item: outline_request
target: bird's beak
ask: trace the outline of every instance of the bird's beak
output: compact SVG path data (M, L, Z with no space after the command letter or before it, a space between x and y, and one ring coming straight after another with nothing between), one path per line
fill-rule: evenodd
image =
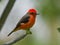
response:
M35 14L38 15L39 15L39 13Z

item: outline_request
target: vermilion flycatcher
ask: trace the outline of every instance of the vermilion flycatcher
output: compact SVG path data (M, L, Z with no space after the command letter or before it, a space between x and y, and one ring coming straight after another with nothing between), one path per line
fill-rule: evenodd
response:
M34 25L37 13L38 12L34 9L29 9L27 13L23 16L16 26L14 30L8 34L8 36L14 32L20 30L21 29L26 30L26 34L31 34L30 28Z

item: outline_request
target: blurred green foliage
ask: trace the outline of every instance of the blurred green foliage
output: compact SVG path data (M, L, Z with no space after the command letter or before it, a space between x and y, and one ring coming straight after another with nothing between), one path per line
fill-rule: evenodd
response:
M0 1L1 1L2 0L0 0Z
M60 9L56 8L56 5L54 4L54 0L50 0L48 4L42 6L42 7L41 11L43 15L48 15L50 18L51 16L54 17L58 15L56 14L60 14Z
M60 28L58 28L57 29L60 33Z

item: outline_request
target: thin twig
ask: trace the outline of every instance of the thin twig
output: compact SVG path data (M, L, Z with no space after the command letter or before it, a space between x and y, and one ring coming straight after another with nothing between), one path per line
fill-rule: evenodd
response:
M22 36L9 43L7 44L2 44L5 45L11 45L23 39L28 35L26 34Z
M2 14L2 15L0 19L0 32L6 20L8 15L9 15L9 13L11 10L15 2L15 0L9 0L9 1L3 13Z

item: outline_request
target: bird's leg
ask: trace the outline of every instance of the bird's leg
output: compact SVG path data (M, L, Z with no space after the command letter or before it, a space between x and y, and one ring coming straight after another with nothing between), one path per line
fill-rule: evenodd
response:
M27 28L26 33L27 34L32 34L32 33L29 28L28 30Z

